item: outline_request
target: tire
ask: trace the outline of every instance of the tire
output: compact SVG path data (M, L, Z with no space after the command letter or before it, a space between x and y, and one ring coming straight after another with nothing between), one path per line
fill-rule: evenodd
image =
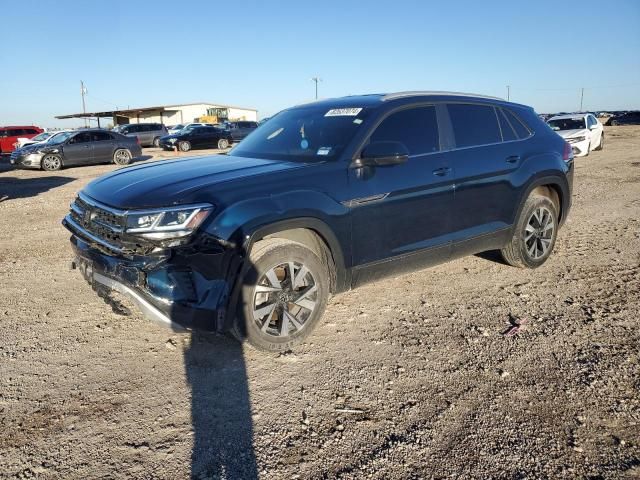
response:
M223 150L228 148L229 147L229 143L227 139L223 138L222 138L218 140L217 145L218 149Z
M603 150L604 146L604 142L605 138L604 132L603 134L602 132L600 142L598 146L593 150L599 151Z
M159 137L155 137L152 143L153 147L158 148L160 147L160 139Z
M117 165L121 166L125 166L131 163L132 156L130 151L126 149L117 149L114 153L113 158L113 162Z
M63 165L62 163L62 159L59 155L53 154L46 154L41 161L41 168L46 171L56 171L61 169Z
M249 256L250 266L244 277L237 314L231 332L240 342L245 340L252 346L260 350L275 352L288 350L305 339L310 333L323 315L329 295L329 273L327 265L312 251L300 243L282 239L266 239L255 244Z
M612 120L610 123L611 126L619 126L619 122L615 120Z
M186 141L180 141L178 144L178 149L183 152L187 152L187 151L191 150L191 146L190 142Z
M521 268L537 268L546 262L553 250L557 236L558 228L558 206L547 196L534 192L526 200L515 226L512 237L508 245L501 250L502 258L510 265Z

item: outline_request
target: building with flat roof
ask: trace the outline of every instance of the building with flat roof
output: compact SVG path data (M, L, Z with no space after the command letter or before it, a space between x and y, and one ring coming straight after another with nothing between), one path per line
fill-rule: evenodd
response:
M226 121L246 120L251 121L257 121L257 109L203 102L199 103L178 104L113 110L106 111L78 113L56 116L55 119L97 119L99 127L102 119L110 119L110 123L114 126L119 124L152 122L168 125L174 125L201 121L214 123Z

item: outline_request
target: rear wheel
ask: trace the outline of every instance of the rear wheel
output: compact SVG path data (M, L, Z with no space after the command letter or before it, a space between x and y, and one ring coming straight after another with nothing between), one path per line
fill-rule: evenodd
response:
M132 156L128 149L119 149L114 152L113 160L115 164L122 166L128 165L131 162Z
M62 169L62 160L59 155L51 154L47 154L42 158L41 165L42 169L48 171L56 171Z
M191 145L190 142L186 141L182 141L178 143L178 147L180 151L185 152L189 151L191 149Z
M269 351L284 351L299 343L308 336L323 315L329 295L328 268L315 253L300 243L281 239L268 239L256 243L250 254L250 267L243 279L242 296L232 333L239 340L246 340L253 346L259 349Z
M542 265L550 256L556 241L558 226L558 206L547 196L535 192L526 200L514 229L513 235L509 244L500 251L504 259L510 265L523 268L536 268Z
M619 124L619 122L615 120L612 120L610 123L610 125L614 126L618 126Z
M160 146L160 139L159 137L155 137L153 140L153 145L155 148L159 148Z

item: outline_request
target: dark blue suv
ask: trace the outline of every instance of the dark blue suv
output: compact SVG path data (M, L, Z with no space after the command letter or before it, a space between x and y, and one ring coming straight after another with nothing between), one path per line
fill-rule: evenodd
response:
M92 181L77 197L63 223L71 232L76 266L95 288L105 293L112 289L128 295L150 318L170 324L219 332L227 331L261 349L284 350L305 338L321 318L330 294L344 291L381 277L419 269L465 255L499 248L506 262L517 267L536 268L551 255L559 227L567 217L571 203L573 160L570 146L542 122L532 108L490 97L441 92L407 92L345 97L290 108L269 119L226 155L162 161L124 168Z

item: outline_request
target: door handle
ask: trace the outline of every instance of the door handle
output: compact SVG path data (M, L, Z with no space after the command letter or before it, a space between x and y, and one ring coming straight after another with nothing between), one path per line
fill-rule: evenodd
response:
M451 168L447 167L444 167L440 168L433 170L433 174L437 176L444 176L448 175L451 171Z
M514 164L520 161L520 156L518 155L511 155L513 156L509 156L506 158L506 162L509 163Z

